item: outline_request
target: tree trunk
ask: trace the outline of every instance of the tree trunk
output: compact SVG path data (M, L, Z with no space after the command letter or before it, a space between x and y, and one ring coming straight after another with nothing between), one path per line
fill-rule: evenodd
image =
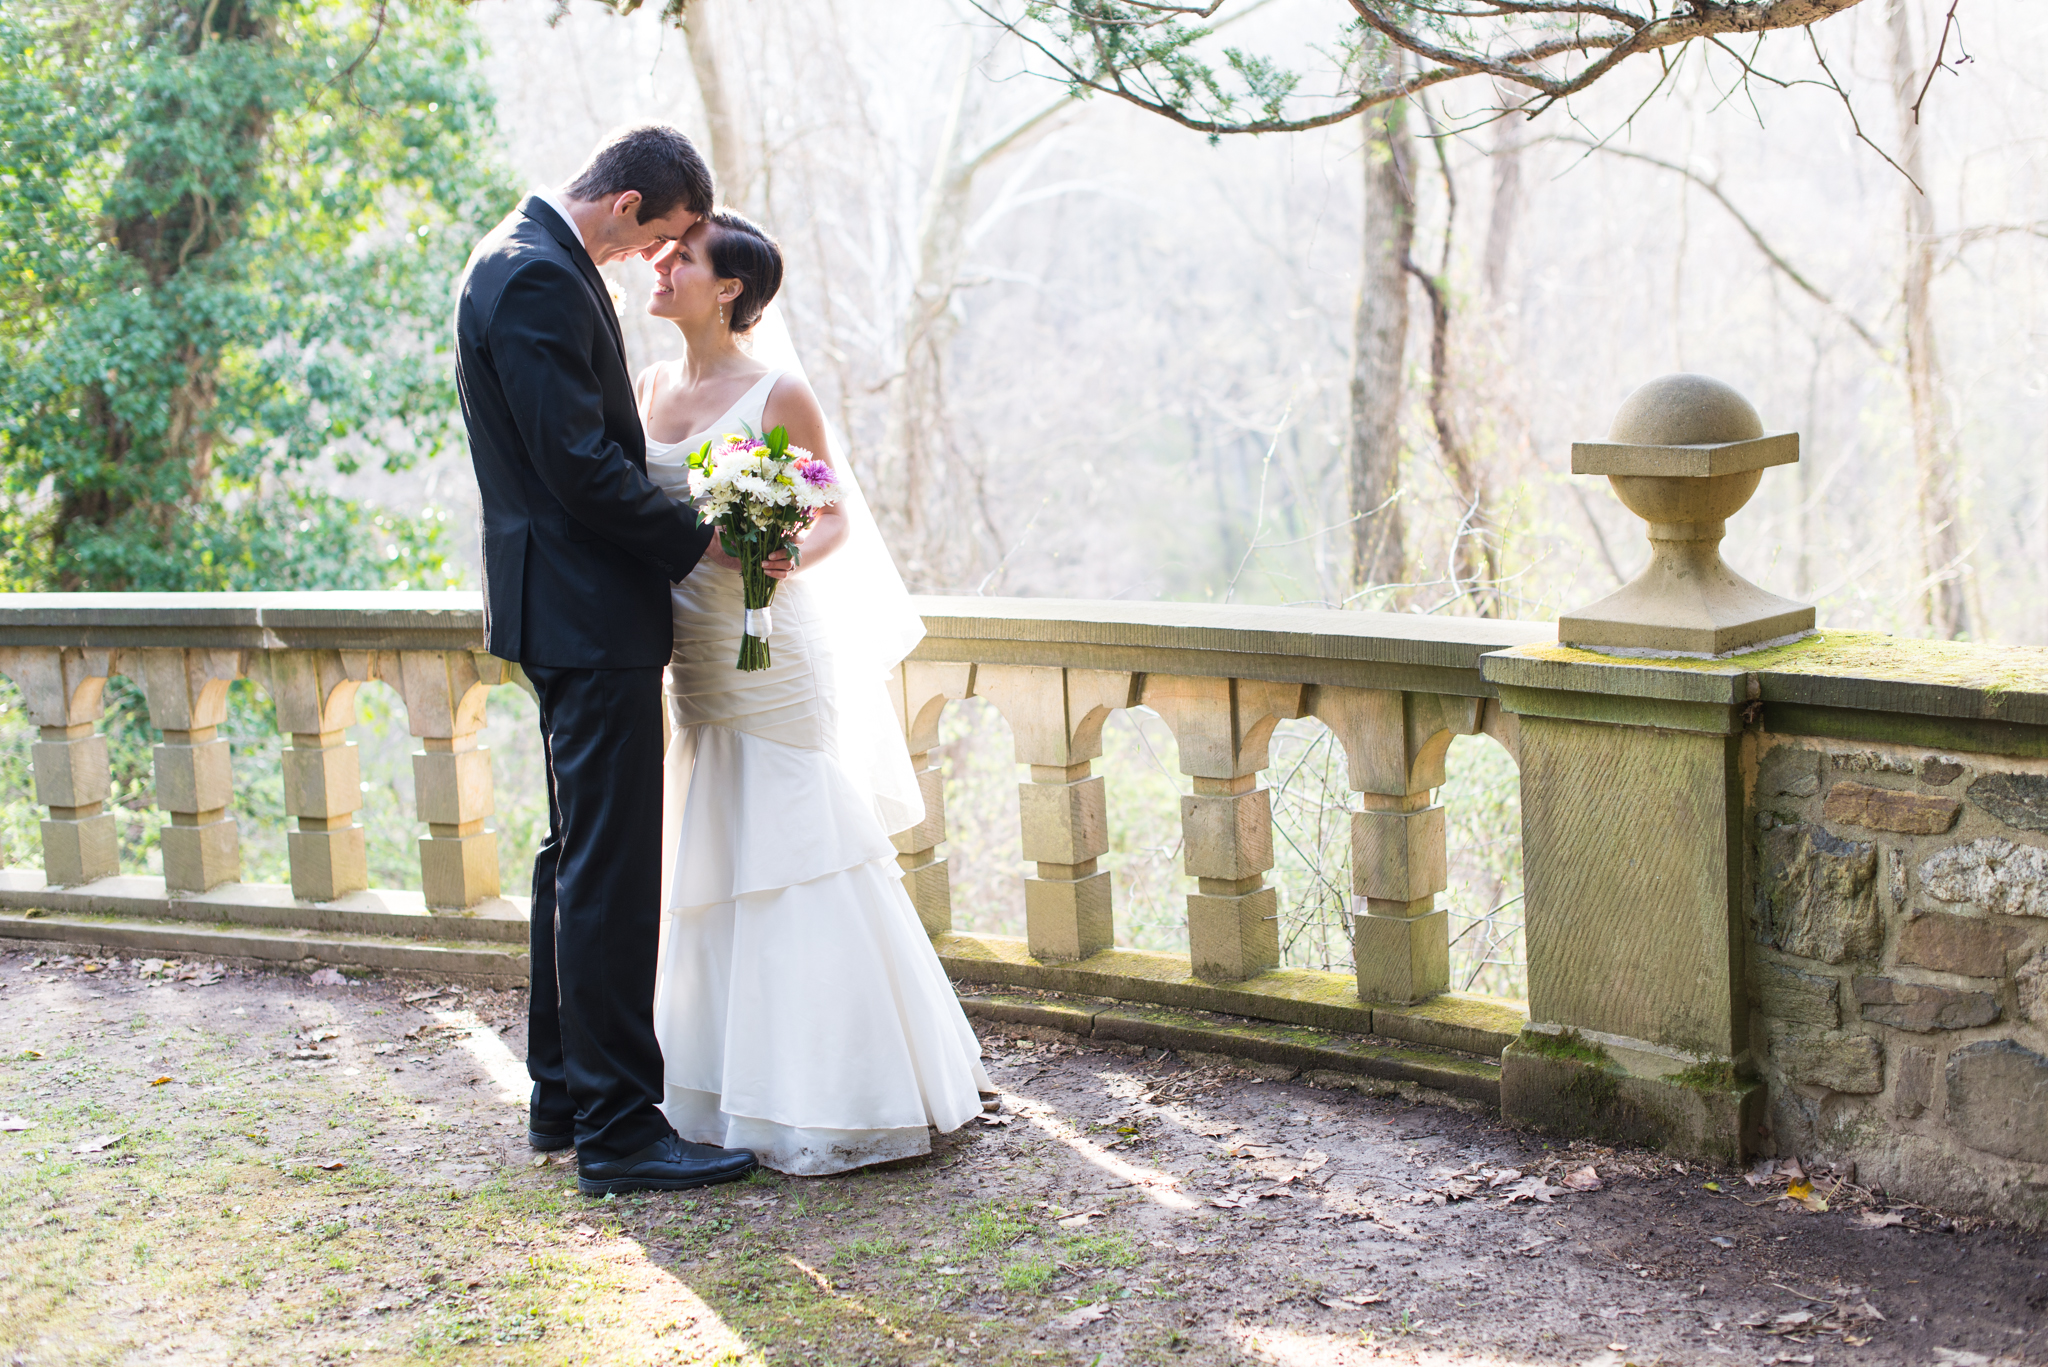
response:
M692 0L685 14L683 26L692 69L704 109L709 137L712 163L721 202L746 212L753 203L754 170L734 108L733 94L721 60L719 8L722 0Z
M1399 426L1409 314L1407 267L1416 227L1412 144L1405 126L1406 102L1394 102L1365 114L1363 237L1360 286L1355 309L1348 447L1353 543L1352 591L1402 581L1405 564L1403 518L1399 502L1401 441Z
M1911 411L1921 552L1927 620L1937 636L1954 639L1972 631L1965 578L1952 430L1936 347L1931 298L1936 232L1932 200L1922 189L1927 183L1922 133L1914 108L1919 85L1906 0L1888 0L1886 16L1892 42L1892 83L1900 136L1899 162L1911 181L1904 188L1904 228L1906 255L1904 289L1906 376Z
M216 434L212 428L219 364L217 333L203 314L182 317L174 355L184 379L171 393L169 419L160 439L145 438L124 418L103 384L84 384L80 415L94 431L102 456L100 480L81 483L59 501L51 535L61 565L64 550L131 518L166 533L188 501L209 479ZM237 238L242 224L241 185L260 164L269 128L269 113L259 102L204 112L218 131L220 161L199 167L183 159L129 155L107 198L112 245L143 268L150 290L161 290ZM151 12L151 38L176 46L179 61L203 60L208 47L228 42L265 42L272 32L262 14L240 0L186 0ZM201 117L175 89L144 92L131 118L140 126ZM126 589L122 579L89 579L73 568L58 571L60 589ZM186 187L167 202L166 187Z
M993 539L996 533L976 489L965 487L977 478L973 471L954 465L944 370L958 325L954 302L967 252L976 177L993 162L1020 148L1052 126L1053 117L1074 101L1065 95L1020 117L976 145L968 137L976 69L972 51L965 54L918 215L911 285L898 317L899 364L890 390L886 447L900 475L900 500L885 500L897 523L890 528L909 577L929 586L956 582L985 566L983 539L964 534L967 523L979 515Z
M1488 157L1493 175L1493 191L1482 261L1482 284L1488 303L1498 309L1505 281L1508 258L1521 205L1521 146L1522 116L1513 113L1503 115L1495 121L1493 141ZM1504 105L1511 97L1503 90L1500 96Z
M950 528L937 499L947 445L944 364L957 324L951 307L964 249L975 167L963 160L962 146L973 67L971 59L962 64L920 208L911 285L899 322L901 350L897 377L891 389L887 425L888 447L899 469L901 548L913 577L929 582L946 577L936 562Z

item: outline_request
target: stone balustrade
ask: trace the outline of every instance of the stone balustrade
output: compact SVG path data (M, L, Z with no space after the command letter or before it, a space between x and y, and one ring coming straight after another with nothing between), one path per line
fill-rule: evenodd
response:
M1172 1011L1228 1013L1319 1036L1369 1074L1415 1080L1477 1099L1521 1122L1727 1160L1777 1152L1849 1160L1901 1196L2020 1215L2048 1173L2048 653L1827 631L1721 658L1653 658L1560 645L1549 624L1190 604L927 597L927 637L890 682L928 814L894 839L906 889L954 978L1132 1005L1054 1008L1132 1041L1173 1039ZM498 975L524 974L525 903L499 894L490 753L478 743L491 686L522 681L518 668L480 653L481 611L473 594L0 596L0 669L21 691L30 718L46 867L0 870L0 938ZM1491 736L1520 768L1529 1004L1446 991L1444 762L1456 736ZM1281 967L1268 766L1275 727L1314 718L1343 746L1350 784L1354 976ZM1160 716L1179 742L1189 954L1118 949L1101 734L1112 712L1141 706ZM1019 772L1026 936L1015 940L954 930L943 775L933 762L947 706L982 698L1008 722ZM366 889L354 700L371 679L395 689L413 734L421 892ZM289 818L290 887L242 883L224 721L228 686L246 677L276 710ZM102 719L108 678L136 680L155 728L163 877L120 871Z
M483 826L493 807L488 752L477 745L488 687L521 679L517 669L480 651L481 611L474 594L308 593L303 594L11 595L0 609L0 671L15 681L41 734L32 754L39 800L51 809L42 827L47 885L75 887L119 874L105 742L95 731L107 678L122 673L141 683L151 723L164 737L154 754L158 803L171 818L161 837L164 887L170 893L205 893L239 881L241 872L228 745L219 735L231 682L252 678L273 705L282 753L292 897L327 904L368 888L357 747L348 738L360 685L378 679L397 690L422 750L413 757L419 818L428 830L420 845L422 893L429 908L462 911L499 895L496 837Z
M1491 650L1555 639L1546 624L1300 609L967 598L921 600L929 635L903 667L897 686L910 749L924 771L946 703L971 696L988 700L1007 722L1030 780L1020 785L1022 857L1037 867L1025 883L1026 949L1039 965L1088 961L1114 946L1113 888L1099 861L1110 845L1103 779L1090 772L1110 713L1142 705L1171 728L1192 793L1181 799L1189 936L1192 978L1218 984L1254 980L1280 967L1279 890L1266 882L1274 863L1270 792L1259 783L1279 721L1314 716L1339 738L1360 806L1352 821L1356 996L1361 1001L1413 1005L1448 990L1448 915L1435 901L1446 886L1445 814L1433 801L1453 737L1488 732L1513 749L1513 720L1501 712L1478 663ZM897 840L927 930L942 935L952 930L944 863L934 852L946 836L943 807L935 801L925 823Z

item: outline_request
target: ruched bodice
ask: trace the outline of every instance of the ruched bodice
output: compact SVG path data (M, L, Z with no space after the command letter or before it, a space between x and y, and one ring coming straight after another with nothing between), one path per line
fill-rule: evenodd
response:
M700 723L728 727L803 749L829 749L832 741L830 662L801 576L777 586L769 645L772 664L767 670L742 672L734 668L742 639L743 586L738 571L703 559L684 581L672 586L674 648L666 689L672 725L679 729ZM767 399L781 372L769 372L713 425L676 443L648 442L648 475L678 501L689 498L687 458L706 442L740 430L759 433Z
M976 1042L900 879L873 797L840 763L833 653L820 604L801 575L779 583L773 602L769 668L744 673L737 668L744 606L739 572L705 559L673 591L674 648L665 694L674 733L667 759L665 917L655 1014L666 1074L665 1114L688 1140L755 1149L764 1163L785 1172L815 1175L929 1151L928 1125L951 1130L976 1115L987 1081ZM709 441L743 429L757 433L778 373L770 373L712 426L677 443L648 442L648 474L676 499L688 498L688 455Z

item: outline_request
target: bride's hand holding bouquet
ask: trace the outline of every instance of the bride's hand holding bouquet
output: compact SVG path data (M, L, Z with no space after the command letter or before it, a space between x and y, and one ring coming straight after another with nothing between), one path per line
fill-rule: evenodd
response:
M736 668L745 671L765 669L771 664L768 640L772 629L770 609L778 580L801 566L804 532L820 514L838 503L838 480L830 464L800 447L790 445L785 427L778 426L761 439L749 432L731 434L706 444L688 457L690 492L705 519L717 528L720 548L736 565L742 576L745 612L743 637Z

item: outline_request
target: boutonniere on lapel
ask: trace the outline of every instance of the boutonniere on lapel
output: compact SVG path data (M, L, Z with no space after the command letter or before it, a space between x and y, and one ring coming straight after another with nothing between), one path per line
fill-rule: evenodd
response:
M618 285L607 279L605 283L611 301L615 309L621 306L623 302L623 293Z

